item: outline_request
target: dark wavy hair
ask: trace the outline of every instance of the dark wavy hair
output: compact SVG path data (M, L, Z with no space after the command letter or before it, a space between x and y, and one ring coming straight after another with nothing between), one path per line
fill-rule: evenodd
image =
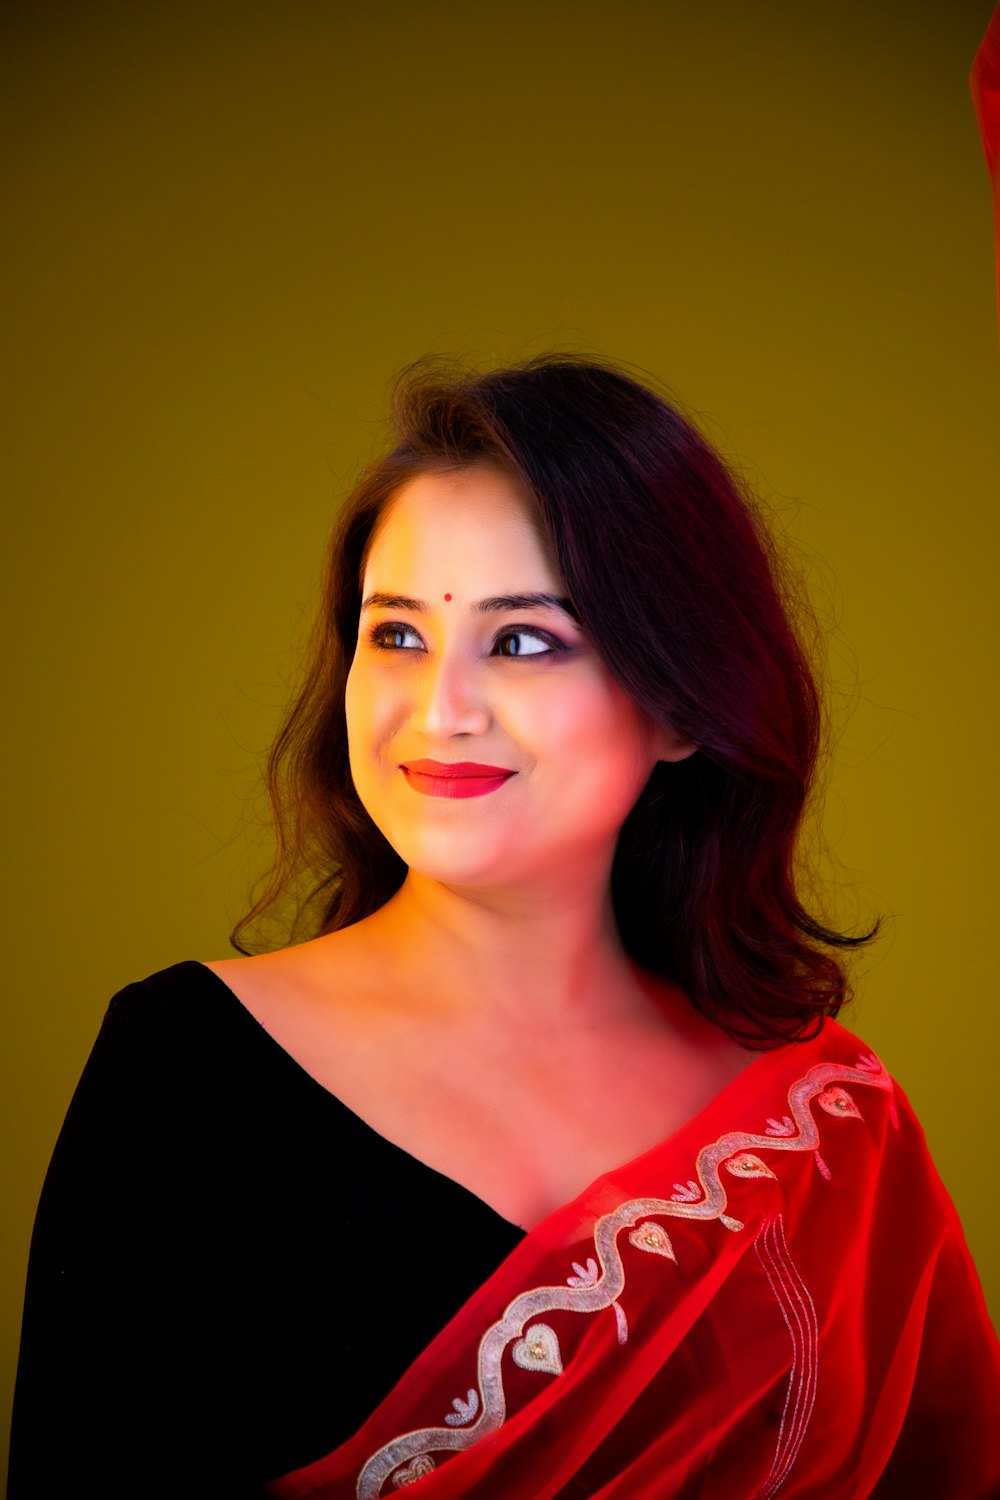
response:
M276 858L266 888L234 932L234 946L250 923L297 891L297 935L342 929L376 911L401 887L407 868L362 807L349 774L344 689L356 644L364 567L373 534L390 499L412 477L485 463L500 467L533 496L580 622L611 673L639 705L700 748L685 761L658 764L621 831L610 876L615 913L624 947L639 964L681 984L694 1006L733 1037L761 1048L814 1035L850 994L838 951L866 943L879 928L855 937L836 931L805 909L796 887L796 843L813 784L822 734L821 700L802 634L812 617L781 563L774 540L754 501L706 439L661 395L604 361L556 352L484 375L438 360L419 361L402 372L392 389L392 449L366 469L338 515L325 570L322 603L305 679L272 748L267 775L276 828Z

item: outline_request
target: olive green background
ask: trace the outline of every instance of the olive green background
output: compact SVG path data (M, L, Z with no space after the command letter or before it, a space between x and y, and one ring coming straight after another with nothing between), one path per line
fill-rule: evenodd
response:
M1000 380L989 188L966 79L990 3L677 3L673 0L343 5L306 0L79 6L42 1L5 7L5 339L3 594L11 701L4 738L5 938L3 1380L12 1383L30 1225L49 1152L110 994L125 983L182 958L220 956L267 847L256 783L260 760L295 672L327 529L339 498L380 437L387 381L401 364L431 350L492 364L558 345L611 355L662 378L775 507L778 524L803 552L830 639L835 740L827 817L837 913L848 923L887 913L886 936L859 967L859 1000L843 1018L880 1052L910 1095L958 1206L995 1310L1000 1309L994 1072L996 1052L996 566Z

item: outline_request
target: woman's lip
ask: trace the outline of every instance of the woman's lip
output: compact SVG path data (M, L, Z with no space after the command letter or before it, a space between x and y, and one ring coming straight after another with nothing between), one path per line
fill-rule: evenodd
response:
M484 796L502 788L515 773L504 769L497 774L457 774L439 775L418 771L413 764L400 766L409 788L423 795L451 800Z
M443 763L432 760L421 759L403 763L400 767L403 771L440 778L454 777L458 778L471 777L504 777L514 775L514 771L508 768L469 762Z

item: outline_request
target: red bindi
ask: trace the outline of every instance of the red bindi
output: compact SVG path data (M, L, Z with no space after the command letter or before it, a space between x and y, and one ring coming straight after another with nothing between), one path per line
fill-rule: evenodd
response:
M449 593L444 594L444 599L446 602L450 602L453 596Z

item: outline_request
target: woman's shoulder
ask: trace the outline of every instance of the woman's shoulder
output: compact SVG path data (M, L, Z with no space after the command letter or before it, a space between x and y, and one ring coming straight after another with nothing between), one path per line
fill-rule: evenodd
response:
M324 1097L315 1084L328 1088L327 1077L312 1067L308 1046L297 1047L294 1036L275 1022L265 1003L247 1003L248 978L288 972L274 954L270 962L247 960L209 964L187 958L120 988L111 998L70 1104L63 1135L106 1141L134 1139L148 1151L155 1140L166 1154L185 1158L191 1143L224 1142L270 1110L284 1111L285 1117L324 1108ZM273 996L273 982L264 989Z
M153 972L120 988L109 1000L93 1052L108 1065L121 1058L122 1065L134 1065L145 1060L159 1073L178 1066L188 1073L200 1060L236 1046L240 1037L251 1041L254 1027L235 993L208 964L188 958Z
M852 1075L843 1080L849 1090L855 1083L864 1094L866 1083L873 1095L882 1095L894 1129L899 1129L899 1118L904 1114L918 1132L920 1126L902 1083L891 1067L891 1061L867 1039L840 1020L828 1017L824 1022L821 1031L809 1048L811 1065L820 1066L826 1064L839 1068Z
M818 1030L804 1038L790 1041L776 1050L775 1056L789 1074L804 1073L813 1068L820 1068L825 1065L856 1070L861 1075L870 1075L889 1079L891 1075L883 1060L869 1041L839 1019L825 1017Z
M400 1058L401 1023L406 1009L396 984L389 978L388 956L365 933L351 927L292 947L258 955L217 961L204 966L214 982L228 989L232 997L274 1044L326 1090L366 1115L372 1093L378 1094L386 1087L385 1069Z
M313 1016L304 997L309 993L303 964L293 949L254 957L206 962L187 958L119 988L109 1002L81 1080L85 1094L97 1090L108 1096L143 1095L152 1109L156 1100L180 1095L213 1097L240 1094L249 1089L301 1086L296 1063L310 1072L308 1050L297 1044L298 1032L311 1033ZM327 996L334 987L327 967Z
M152 1108L189 1088L201 1074L217 1069L221 1058L253 1044L252 1027L233 993L203 963L189 958L153 972L118 989L110 998L83 1070L75 1099L103 1099L111 1109L112 1102L133 1099L134 1105Z
M195 959L185 959L163 968L125 985L113 994L107 1008L105 1021L116 1028L164 1023L182 1019L201 1010L220 994L220 986L209 965Z
M126 984L113 993L107 1005L91 1057L111 1057L120 1052L133 1052L147 1049L153 1053L170 1046L170 1038L188 1031L218 1008L220 984L215 976L200 962L191 959L181 961Z
M791 1044L780 1051L784 1061L782 1085L791 1104L793 1100L814 1119L822 1136L830 1126L830 1116L856 1122L850 1138L860 1154L872 1159L887 1184L895 1171L911 1188L922 1179L938 1198L944 1191L923 1126L904 1086L886 1058L869 1041L839 1020L827 1018L817 1036L804 1044Z
M222 1061L240 1050L238 1006L207 967L187 959L124 986L112 996L69 1103L47 1177L47 1202L64 1190L76 1198L81 1183L104 1200L124 1171L137 1182L162 1172L170 1159L192 1160L191 1144L204 1128L207 1101L219 1092L218 1081L233 1077Z
M353 1022L373 1012L372 1000L379 992L379 956L356 929L344 929L287 948L208 962L201 966L216 984L223 987L272 1037L305 1026L311 1029L319 1024L326 1034L342 1029L348 1033Z
M833 1117L865 1123L873 1151L890 1151L894 1159L915 1151L923 1159L927 1153L924 1132L903 1089L884 1059L866 1039L841 1022L828 1016L813 1035L786 1043L764 1054L744 1075L746 1092L761 1108L766 1102L774 1117L769 1121L768 1133L780 1134L782 1113L806 1132L815 1126L823 1134ZM854 1144L861 1146L860 1134Z
M318 943L314 941L270 952L213 960L184 959L124 986L112 996L101 1028L114 1034L188 1032L231 1026L246 1014L261 1022L298 1001L321 993L328 1007L340 996L350 997L363 982L363 966L345 944L332 942L340 934L332 934Z
M149 1072L164 1080L174 1075L188 1086L231 1090L286 1086L301 1092L306 1080L365 1111L370 1093L384 1090L386 1069L400 1059L399 1019L402 1000L388 977L388 955L366 933L352 927L276 951L204 962L188 959L153 973L119 991L110 1002L90 1066Z

